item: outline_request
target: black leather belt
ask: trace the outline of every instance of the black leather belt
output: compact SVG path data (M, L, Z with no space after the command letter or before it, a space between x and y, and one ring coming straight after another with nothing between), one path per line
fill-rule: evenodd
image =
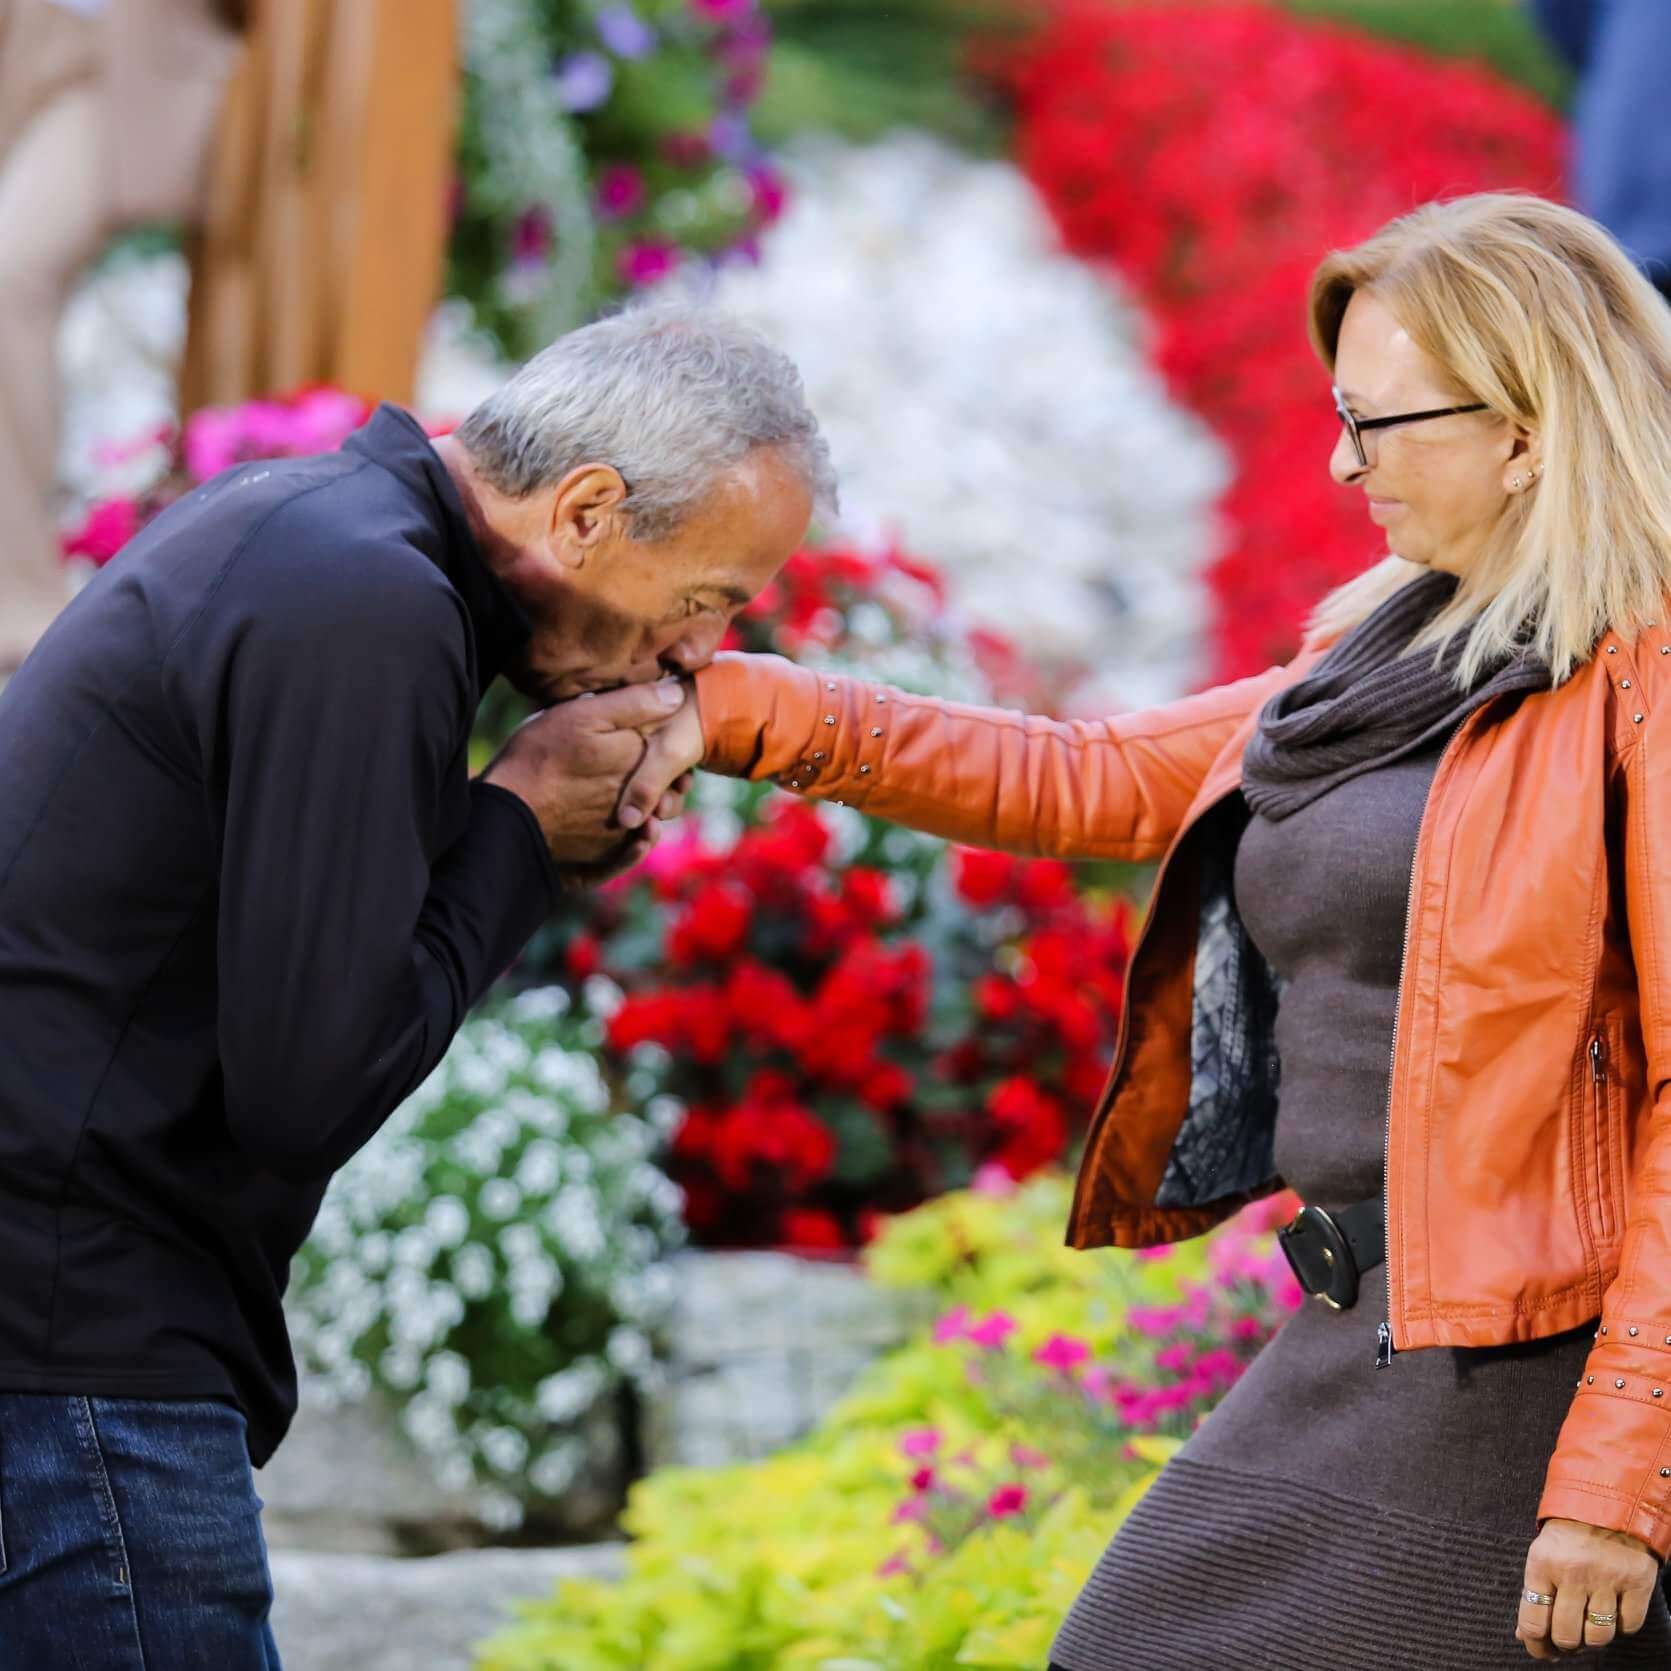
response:
M1289 1224L1278 1229L1278 1240L1302 1289L1340 1311L1357 1302L1360 1275L1385 1259L1384 1205L1378 1196L1333 1212L1304 1205Z

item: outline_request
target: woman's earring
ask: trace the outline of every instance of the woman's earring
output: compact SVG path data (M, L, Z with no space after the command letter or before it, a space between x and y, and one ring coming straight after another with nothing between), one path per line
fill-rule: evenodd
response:
M1520 491L1523 485L1523 478L1517 473L1511 480L1511 486L1514 491Z

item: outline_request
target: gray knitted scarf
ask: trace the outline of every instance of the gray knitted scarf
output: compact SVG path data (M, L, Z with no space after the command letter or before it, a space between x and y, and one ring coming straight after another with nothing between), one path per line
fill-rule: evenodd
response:
M1343 781L1445 740L1473 709L1501 694L1550 687L1549 666L1527 646L1485 671L1465 695L1454 682L1467 634L1454 635L1436 668L1431 651L1397 659L1410 640L1450 600L1458 577L1435 569L1402 587L1335 644L1305 677L1268 699L1244 753L1242 790L1252 809L1269 820L1280 821Z

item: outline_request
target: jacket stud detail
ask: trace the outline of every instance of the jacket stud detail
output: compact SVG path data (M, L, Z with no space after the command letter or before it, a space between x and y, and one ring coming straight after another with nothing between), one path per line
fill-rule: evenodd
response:
M873 738L880 738L884 733L880 727L872 727L870 734Z
M839 807L842 807L846 805L845 801L841 799L835 799L832 804Z
M1637 1326L1630 1326L1627 1332L1629 1336L1634 1338L1639 1334L1639 1330Z
M1599 1330L1599 1334L1605 1336L1608 1332L1608 1325L1602 1325Z
M1663 1389L1657 1387L1652 1389L1652 1396L1657 1399L1663 1397Z
M790 787L797 790L801 787L800 780L791 780Z
M812 758L816 761L821 760L825 758L825 751L814 751Z
M827 681L825 689L830 692L834 692L837 688L835 681Z
M1614 1385L1617 1390L1623 1390L1626 1385L1625 1381L1622 1379L1616 1379Z
M1628 678L1620 681L1620 689L1630 689L1632 682Z
M1633 723L1639 724L1643 722L1645 716L1639 712L1633 715Z
M1610 655L1617 654L1617 646L1613 645L1608 645L1605 652Z
M877 702L885 704L887 702L888 698L886 694L882 692L878 692L876 695Z
M836 723L836 717L833 715L825 715L823 719L823 723L828 726L834 726Z
M1671 646L1662 646L1660 650L1660 654L1665 655L1671 654Z
M859 767L860 775L868 775L872 769L870 765L866 764Z
M1584 1377L1585 1384L1593 1384L1594 1378L1593 1374L1589 1374Z

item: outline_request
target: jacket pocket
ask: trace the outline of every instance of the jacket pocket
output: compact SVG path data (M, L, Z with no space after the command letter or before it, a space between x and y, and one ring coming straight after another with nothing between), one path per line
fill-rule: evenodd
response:
M1619 1024L1609 1017L1594 1024L1588 1041L1585 1078L1584 1189L1590 1204L1590 1225L1600 1247L1611 1253L1616 1247L1623 1194L1622 1063L1619 1042Z

